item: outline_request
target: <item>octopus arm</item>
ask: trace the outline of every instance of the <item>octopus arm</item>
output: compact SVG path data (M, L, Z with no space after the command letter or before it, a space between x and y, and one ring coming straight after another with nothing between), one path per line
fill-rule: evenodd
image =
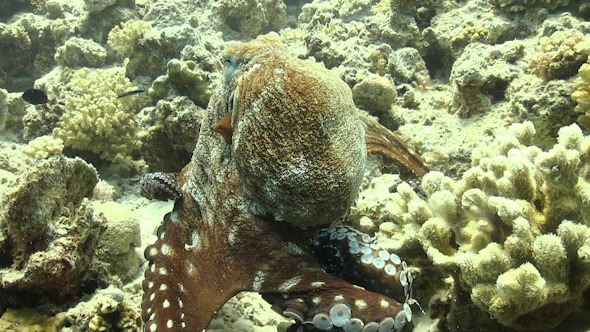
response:
M164 223L158 230L158 241L146 248L145 256L149 263L143 283L144 294L142 305L142 311L145 331L154 332L160 332L201 331L206 328L215 314L225 302L240 291L247 288L237 271L226 270L222 273L214 268L215 262L210 259L216 256L212 251L212 247L202 245L203 238L200 234L193 232L179 221L179 211L174 211L166 215Z

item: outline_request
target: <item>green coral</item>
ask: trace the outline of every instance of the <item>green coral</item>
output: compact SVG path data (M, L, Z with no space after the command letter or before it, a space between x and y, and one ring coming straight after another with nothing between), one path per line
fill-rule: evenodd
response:
M135 89L125 76L123 68L116 68L92 70L85 68L69 72L67 80L65 102L66 110L60 119L60 126L54 129L53 135L62 139L65 145L77 149L91 151L108 160L119 160L128 155L137 148L136 125L134 117L138 101L134 98L117 98L117 95Z
M457 276L458 285L470 295L471 301L502 324L517 329L548 329L555 326L580 305L584 292L590 285L590 182L590 140L576 125L560 128L557 143L548 152L530 144L536 132L531 122L511 126L507 134L498 136L493 144L477 149L472 156L473 166L458 180L451 179L438 172L432 172L424 176L422 184L426 197L421 199L406 182L398 185L395 193L385 194L377 222L387 223L388 236L378 234L380 245L402 253L419 257L425 254L434 266Z

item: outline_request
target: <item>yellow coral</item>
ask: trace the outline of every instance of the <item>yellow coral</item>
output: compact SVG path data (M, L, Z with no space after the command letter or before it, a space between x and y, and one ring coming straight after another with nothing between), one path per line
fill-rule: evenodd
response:
M66 86L68 90L65 99L66 112L61 117L59 127L54 129L53 135L62 139L66 146L70 146L76 149L91 151L108 160L113 160L123 155L127 155L137 146L136 127L134 116L137 102L135 98L117 98L117 95L133 89L132 83L125 77L123 68L118 68L91 70L87 68L82 69L71 72Z
M143 34L151 28L151 23L140 20L131 20L124 22L119 26L114 27L109 33L107 43L111 48L123 54L129 55L130 52L136 40L143 36Z
M590 63L586 63L581 66L579 70L579 76L576 80L575 85L576 90L572 95L572 99L574 99L578 104L575 109L577 113L585 113L579 117L578 121L582 126L586 128L590 128Z
M53 155L58 155L62 153L64 147L64 143L62 139L54 137L50 135L47 135L36 138L29 142L27 146L23 150L23 152L31 157L38 159L45 159Z

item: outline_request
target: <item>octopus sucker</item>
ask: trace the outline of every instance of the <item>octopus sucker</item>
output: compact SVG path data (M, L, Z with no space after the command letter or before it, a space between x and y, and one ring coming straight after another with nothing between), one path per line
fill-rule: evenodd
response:
M353 103L350 89L334 74L318 64L289 56L274 34L268 34L248 43L235 43L226 50L227 74L217 84L205 114L191 162L174 178L164 174L148 176L144 183L149 198L175 200L173 211L167 214L158 231L158 240L144 251L149 264L145 274L142 310L145 331L200 331L206 328L215 314L225 302L240 291L249 290L261 293L279 313L294 319L294 326L325 331L399 331L412 317L410 306L412 277L405 262L398 255L383 250L373 243L370 236L348 227L328 227L346 215L357 194L364 173L367 151L365 125ZM220 132L220 120L226 132Z

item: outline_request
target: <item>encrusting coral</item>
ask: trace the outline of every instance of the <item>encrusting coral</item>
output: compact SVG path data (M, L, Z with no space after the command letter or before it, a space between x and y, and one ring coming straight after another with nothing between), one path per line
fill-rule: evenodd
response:
M120 94L135 89L125 76L123 68L116 68L91 70L86 67L72 72L66 72L66 80L65 111L60 120L59 127L54 129L53 135L62 139L65 145L76 149L91 151L108 160L118 160L129 155L138 145L136 134L136 123L134 116L138 102L136 98L116 98Z
M61 330L65 332L72 331L99 331L97 332L110 331L135 332L141 330L141 320L138 312L138 308L133 307L130 300L123 291L113 286L109 286L108 288L100 290L87 302L82 302L65 313L65 319L70 323L68 327Z
M506 0L490 0L490 3L498 7L509 11L514 12L524 11L528 9L545 8L553 10L561 6L565 6L569 4L571 0Z
M530 121L512 126L507 134L499 136L492 145L474 150L472 155L473 167L458 180L451 179L438 172L431 172L423 177L422 188L426 197L420 197L406 182L398 185L395 192L386 196L372 216L388 236L380 235L379 244L386 248L419 256L424 252L433 265L445 271L459 270L458 286L469 294L474 303L502 324L521 330L547 330L557 325L580 305L583 294L590 286L590 185L588 181L590 173L590 140L575 124L559 130L558 143L546 152L531 144L535 131Z
M151 87L148 91L149 96L153 99L163 98L170 95L170 88L174 87L180 90L184 90L187 96L197 104L202 107L207 107L208 102L212 92L209 86L210 82L208 77L208 73L201 69L195 62L190 60L184 61L176 59L172 59L167 64L167 75L161 76L156 79Z
M25 294L41 294L66 296L75 292L91 266L95 251L104 226L102 219L94 217L89 203L85 198L90 196L98 178L96 170L80 158L71 159L61 156L40 160L15 179L9 192L3 197L0 213L0 245L3 257L0 272L0 285L3 292L21 292Z

